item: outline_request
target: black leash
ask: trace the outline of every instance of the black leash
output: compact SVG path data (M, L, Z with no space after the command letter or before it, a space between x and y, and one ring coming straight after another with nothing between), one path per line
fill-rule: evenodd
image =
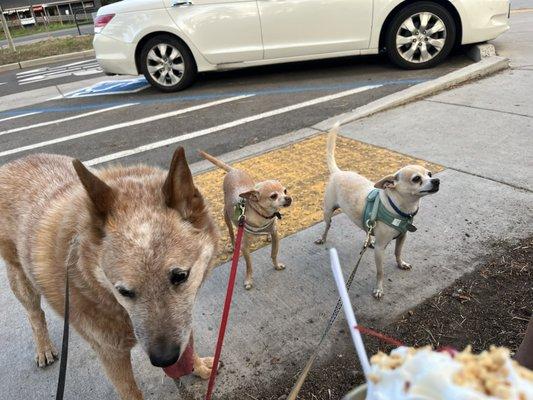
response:
M73 250L73 242L71 245L65 271L65 291L64 314L64 322L62 343L60 365L56 394L56 400L63 400L66 380L66 374L68 355L69 329L69 309L70 311L69 302L69 281L68 272L71 261L71 257Z

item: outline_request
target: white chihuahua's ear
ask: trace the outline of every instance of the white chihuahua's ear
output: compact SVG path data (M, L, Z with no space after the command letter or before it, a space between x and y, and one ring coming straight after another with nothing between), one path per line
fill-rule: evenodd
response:
M374 187L380 189L387 189L387 188L391 189L395 187L397 181L395 176L394 175L390 175L383 178L379 181L374 184Z
M240 194L239 195L239 196L245 199L258 202L261 194L256 190L251 190Z

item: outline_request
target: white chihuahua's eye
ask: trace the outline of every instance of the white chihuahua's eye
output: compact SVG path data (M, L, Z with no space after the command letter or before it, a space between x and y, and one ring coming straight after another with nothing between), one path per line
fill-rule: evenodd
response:
M284 193L286 196L287 192L287 189L284 189Z
M275 193L271 195L270 198L274 200L277 199L278 195L279 194Z
M116 289L121 296L132 299L133 298L135 297L135 292L124 287L125 286L118 285L117 284Z
M428 172L428 176L431 178L432 177L432 173L430 172Z
M187 270L183 270L178 268L174 268L170 273L170 280L173 286L174 285L178 285L188 280L189 275L189 271Z
M422 178L418 175L412 178L412 182L417 183L421 182L421 180Z

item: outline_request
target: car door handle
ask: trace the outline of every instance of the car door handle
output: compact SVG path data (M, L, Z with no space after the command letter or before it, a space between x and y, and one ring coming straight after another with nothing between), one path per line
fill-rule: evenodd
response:
M171 6L174 7L178 7L191 6L193 5L192 1L188 0L174 0L171 2Z

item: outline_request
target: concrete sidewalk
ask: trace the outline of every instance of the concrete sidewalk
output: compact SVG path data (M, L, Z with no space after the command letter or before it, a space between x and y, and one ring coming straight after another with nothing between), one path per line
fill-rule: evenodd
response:
M533 13L522 13L512 17L521 29L513 30L497 41L496 45L512 56L514 69L406 106L346 125L341 129L344 136L443 165L446 169L438 174L442 182L441 192L425 199L416 221L419 231L411 235L406 244L405 258L414 265L411 272L401 271L394 267L392 249L388 249L385 273L385 298L379 303L371 297L375 271L372 254L365 255L351 293L358 316L364 324L378 328L391 322L399 315L450 284L460 276L477 268L487 257L492 256L497 243L515 241L533 234L531 221L533 198L532 142L533 108L529 94L533 85L533 48L521 45L521 52L514 58L514 44L533 33ZM241 265L223 357L225 366L220 372L216 398L246 399L242 394L245 389L254 395L282 383L292 382L317 342L337 297L330 271L327 250L312 243L321 233L324 225L318 224L286 238L281 243L280 259L288 268L279 273L270 266L270 248L263 248L253 253L255 288L248 293L242 289L243 270ZM1 358L2 392L7 399L53 398L59 363L42 371L32 364L33 346L29 325L19 304L9 290L4 274L0 274L0 304L3 310L0 321L0 342L4 344ZM66 398L116 399L113 389L104 376L95 355L74 333L69 356ZM195 326L197 349L203 356L213 352L229 268L228 263L218 267L202 289L196 311ZM146 356L137 348L133 357L137 377L147 398L160 399L200 399L205 393L205 383L193 378L185 378L178 392L171 380L165 378L161 370L151 367ZM335 218L327 245L337 247L347 275L361 246L363 233L354 227L344 215ZM322 363L334 362L336 355L327 351L337 340L344 341L347 337L339 332L345 321L339 321L321 357ZM47 310L51 335L56 344L60 342L62 321ZM244 149L233 156L239 158L249 154L253 149Z

